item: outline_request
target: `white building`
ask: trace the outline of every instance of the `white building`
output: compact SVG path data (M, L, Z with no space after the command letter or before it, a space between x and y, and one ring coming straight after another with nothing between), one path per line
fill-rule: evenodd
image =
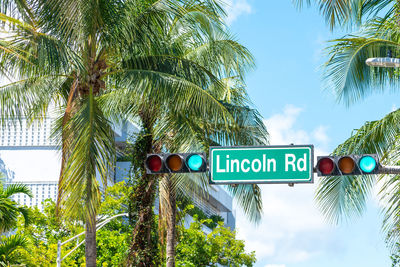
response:
M32 199L25 195L21 194L14 195L14 200L23 205L30 206L37 206L42 210L42 202L47 199L57 200L57 186L60 169L60 157L57 145L50 140L52 118L47 118L40 123L36 121L29 125L25 119L20 122L10 120L0 128L0 159L2 163L0 166L0 170L6 177L6 183L24 183L30 188L34 196Z
M57 197L58 181L37 181L35 182L21 182L28 186L34 196L35 197L31 198L23 194L17 194L14 198L14 200L22 205L25 205L30 207L37 206L41 211L43 207L42 205L43 201L47 199L51 199L55 202Z

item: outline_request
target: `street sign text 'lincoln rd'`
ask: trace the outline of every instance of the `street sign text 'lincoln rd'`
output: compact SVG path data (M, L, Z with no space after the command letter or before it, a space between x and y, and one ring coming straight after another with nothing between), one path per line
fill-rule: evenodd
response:
M313 183L313 145L290 145L288 146L273 146L251 147L210 147L210 183L226 184L247 183Z

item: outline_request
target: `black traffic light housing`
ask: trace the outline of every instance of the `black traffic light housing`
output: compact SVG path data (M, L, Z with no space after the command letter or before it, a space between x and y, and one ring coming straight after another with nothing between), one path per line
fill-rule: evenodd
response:
M363 154L361 155L352 155L330 156L321 156L317 157L317 162L316 169L318 176L332 176L355 175L364 175L375 174L379 173L379 169L380 165L378 156L375 154Z
M207 172L207 161L205 153L162 153L160 154L148 154L145 161L146 174L171 173L192 173Z

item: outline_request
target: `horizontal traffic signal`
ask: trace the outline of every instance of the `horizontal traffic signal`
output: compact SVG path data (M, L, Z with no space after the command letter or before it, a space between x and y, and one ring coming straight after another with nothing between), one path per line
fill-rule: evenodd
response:
M322 156L317 157L317 164L316 169L318 176L331 176L352 175L375 174L379 172L379 162L378 158L376 154L364 154L362 155L354 155L332 156Z
M207 172L207 162L205 153L164 153L162 154L148 154L145 163L146 173L150 174L165 173L188 173Z

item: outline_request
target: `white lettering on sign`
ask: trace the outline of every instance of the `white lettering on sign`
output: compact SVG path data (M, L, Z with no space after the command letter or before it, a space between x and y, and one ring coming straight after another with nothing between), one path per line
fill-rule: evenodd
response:
M305 153L303 158L300 158L297 162L297 167L299 171L304 172L302 171L307 171L306 164L307 157L306 153ZM302 162L302 168L300 165Z
M231 171L234 172L239 172L240 164L240 163L238 159L235 159L231 160ZM235 168L236 166L236 170Z
M258 159L254 159L251 164L251 165L253 172L259 172L261 170L262 166L261 161ZM257 163L257 168L256 166Z
M299 159L296 162L296 156L293 154L285 154L285 171L288 171L289 169L289 164L292 169L292 171L296 171L296 166L297 168L297 170L301 172L307 171L306 161L307 159L307 154L304 154L304 157Z
M254 172L276 172L277 162L276 164L276 159L271 159L267 158L266 154L262 154L262 160L256 158L251 161L248 159L238 160L240 159L230 159L228 154L226 157L225 166L221 162L220 155L216 155L216 173L237 173L242 172L246 173L251 170ZM305 168L305 161L302 166Z
M250 169L250 167L245 168L244 165L244 163L250 164L250 161L248 159L244 159L241 164L241 168L242 172L243 172L247 173Z
M225 173L225 169L221 169L220 166L220 156L218 155L216 156L217 160L217 172L223 173L224 171Z
M288 171L289 169L289 165L293 166L292 167L292 171L296 171L296 167L295 164L296 158L294 154L285 154L285 171ZM289 160L290 159L292 160Z
M268 159L267 163L268 165L268 169L267 169L269 173L271 170L271 163L273 167L272 169L272 172L276 172L276 160L274 159Z

